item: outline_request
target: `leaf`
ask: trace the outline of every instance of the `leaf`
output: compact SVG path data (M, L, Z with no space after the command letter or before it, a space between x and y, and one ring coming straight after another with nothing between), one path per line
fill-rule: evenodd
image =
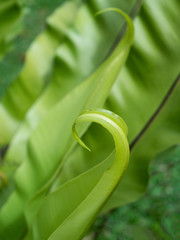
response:
M10 0L6 1L1 1L0 4L0 61L1 59L6 51L7 51L12 40L18 32L19 30L22 19L23 13L22 1L14 0Z
M36 40L31 46L29 50L26 55L26 63L20 75L10 86L0 105L0 117L1 121L0 132L1 137L0 141L0 145L8 143L17 128L20 124L26 113L33 103L42 92L46 85L48 80L48 75L52 72L53 60L55 52L58 47L60 42L62 42L65 36L66 29L72 24L76 16L77 11L79 7L79 1L75 1L73 2L69 1L59 8L53 15L48 18L47 23L47 28ZM59 21L62 23L58 25Z
M26 61L25 70L26 73L23 81L27 90L34 93L28 94L24 94L20 79L15 81L15 84L10 87L10 89L14 89L14 85L17 85L16 88L23 93L20 95L13 90L8 90L12 93L10 97L8 93L4 98L2 105L2 112L0 109L0 118L2 123L0 127L1 143L2 144L8 143L17 128L21 123L26 113L25 127L21 128L26 128L31 132L37 125L47 112L50 109L64 96L78 84L83 81L95 71L104 60L105 57L111 48L118 31L122 26L123 21L120 21L121 18L112 14L104 14L103 17L94 17L92 13L106 6L112 6L113 5L118 8L121 8L122 3L116 0L113 0L110 5L109 1L102 3L96 1L95 8L94 7L93 1L81 6L75 19L73 26L65 28L63 41L59 42L51 56L46 45L49 43L52 47L51 39L45 44L40 43L42 36L36 40L29 52L33 55L31 59ZM47 21L48 24L48 28L43 38L48 39L49 34L55 31L57 36L57 22L59 25L59 32L67 20L56 14ZM43 64L34 64L33 57L37 58L36 53L42 58L37 61L43 60L47 62L47 67L43 63L44 68L38 69ZM24 137L21 142L17 141L15 148L17 149L24 140ZM27 133L26 135L23 129L18 135L25 135L27 140ZM130 3L126 9L130 9L134 0L131 0ZM36 95L33 101L30 95ZM45 72L43 74L38 71L42 70ZM44 57L45 52L49 57ZM54 69L52 75L50 73L52 69ZM33 68L32 70L31 62L33 62ZM66 18L69 15L65 12ZM70 7L66 9L70 12ZM34 84L32 84L32 79L34 79ZM32 105L32 107L28 113L27 112ZM39 91L33 89L41 89ZM73 5L78 3L73 2ZM28 74L30 71L30 78ZM38 51L35 50L39 47ZM41 84L43 89L40 88ZM9 99L15 99L12 101ZM18 156L17 158L22 158Z
M23 230L25 226L23 211L24 206L27 200L49 181L56 173L57 168L61 168L61 161L63 156L66 152L71 140L71 128L73 123L77 116L81 113L83 109L96 106L101 106L107 97L111 87L126 59L133 39L133 26L130 18L120 10L111 8L110 10L119 12L124 16L128 24L128 28L124 37L108 59L85 81L80 84L71 91L50 110L32 133L27 143L27 147L28 153L25 160L17 170L14 177L15 187L15 191L10 196L8 200L1 209L0 218L0 223L1 227L0 232L0 237L5 231L6 233L5 239L9 239L16 234L17 238ZM12 209L10 218L9 212ZM102 95L98 93L102 91ZM35 214L37 209L34 209ZM11 231L8 230L10 226Z
M81 239L98 213L113 191L120 180L122 175L127 167L129 154L128 142L125 135L127 132L127 128L123 120L116 115L108 111L99 109L94 109L83 112L77 119L75 123L77 124L88 121L93 121L99 123L110 131L114 138L116 149L116 155L115 159L109 167L109 161L105 160L101 163L93 168L74 179L66 183L57 190L46 197L37 215L37 218L33 225L33 239L38 240L49 239L53 240L58 239ZM75 128L74 129L74 133L76 138L82 146L86 147L77 135Z
M179 65L180 57L179 53L180 49L179 39L180 35L179 26L179 2L176 1L166 2L159 0L157 1L144 1L139 15L135 20L135 39L128 59L126 65L119 76L118 80L114 85L105 106L123 117L127 123L129 131L128 138L131 143L157 109L169 90L180 70ZM132 151L130 164L126 173L117 189L105 207L106 210L123 205L136 200L142 196L146 189L148 178L148 168L150 160L162 149L161 142L167 141L163 149L171 145L179 142L179 131L177 124L179 117L179 113L178 106L174 112L174 119L169 111L169 109L179 105L177 100L166 110L168 114L163 117L159 126L149 137L141 141L141 149L136 145ZM111 140L109 136L101 131L102 130L94 124L82 140L90 144L94 150L91 156L82 149L77 147L64 159L65 163L63 170L51 189L56 189L59 185L77 176L91 167L95 165L112 151L112 144L108 144ZM155 144L149 145L151 140ZM159 17L154 16L155 12ZM178 99L178 92L175 94ZM167 128L170 124L171 129ZM162 131L165 134L161 135Z

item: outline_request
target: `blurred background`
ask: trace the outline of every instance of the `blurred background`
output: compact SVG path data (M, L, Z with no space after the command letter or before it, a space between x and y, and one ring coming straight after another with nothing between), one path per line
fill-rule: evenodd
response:
M150 179L146 194L138 201L120 208L116 209L105 215L101 215L94 224L92 231L84 240L90 240L94 239L101 240L162 240L176 240L180 239L180 146L174 146L160 154L151 162L149 171ZM41 0L35 1L30 0L25 10L24 25L19 27L17 30L19 33L10 46L8 52L0 63L0 97L2 97L11 82L19 72L21 69L25 60L25 52L34 38L45 28L45 21L47 16L58 6L61 1L53 0Z

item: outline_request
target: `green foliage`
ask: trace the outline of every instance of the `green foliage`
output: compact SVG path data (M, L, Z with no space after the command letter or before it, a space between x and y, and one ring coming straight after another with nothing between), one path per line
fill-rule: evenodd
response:
M19 31L20 29L20 24L23 13L23 7L22 9L23 1L21 0L1 0L0 3L0 60L9 47L12 40Z
M134 22L135 30L135 37L128 60L119 77L116 81L106 102L105 107L122 116L128 127L128 138L130 143L133 141L149 119L154 113L166 95L170 87L171 87L180 71L179 65L180 57L180 46L179 41L180 33L178 26L179 2L175 1L168 2L158 1L145 1L139 13ZM129 203L129 199L135 201L144 194L148 181L148 169L149 163L156 154L172 145L180 142L180 125L179 104L180 100L179 95L180 87L178 83L175 90L169 98L167 103L146 132L132 150L130 163L126 173L120 184L105 208L106 210ZM62 183L76 176L80 173L87 170L91 165L91 159L94 159L93 164L98 163L102 156L107 156L112 149L112 144L105 145L104 141L110 142L110 137L95 125L91 127L84 137L84 141L94 149L98 149L90 154L84 152L85 150L77 147L74 151L73 155L67 156L67 163L58 181ZM161 18L155 18L153 9L155 8ZM150 26L148 19L157 19ZM168 31L172 35L167 35ZM156 35L152 33L156 31ZM157 41L160 37L161 41ZM175 36L171 38L168 36Z
M1 108L1 119L4 124L1 127L1 144L7 143L11 139L12 135L18 126L20 121L24 118L27 111L42 91L47 83L47 77L49 73L52 69L52 63L56 50L63 39L64 35L64 31L71 25L74 20L79 4L70 2L59 8L53 15L48 18L47 23L47 30L39 36L35 42L31 46L29 50L26 55L26 62L19 77L12 83L2 101ZM57 22L62 22L58 29Z
M1 210L0 218L1 226L1 236L8 239L13 237L18 239L23 232L25 227L25 221L23 211L26 203L28 199L43 187L39 194L35 197L33 203L30 202L30 207L35 205L30 212L27 204L26 209L26 218L31 228L33 218L37 211L42 200L48 189L57 170L62 168L60 160L65 152L71 138L71 127L75 119L81 112L85 108L97 106L102 106L115 79L120 69L123 65L127 57L132 40L133 34L133 27L130 18L121 11L114 9L108 9L120 12L126 19L128 23L128 29L124 37L108 59L91 75L84 81L71 90L71 85L67 95L63 96L66 92L64 90L61 95L57 92L55 96L55 103L52 102L51 93L51 85L47 87L47 96L50 102L50 106L45 102L43 96L38 98L38 102L49 108L51 105L51 111L41 112L39 118L40 123L30 120L31 117L24 120L21 127L19 128L11 142L10 147L6 155L2 169L5 172L12 178L15 185L14 190L6 188L4 191L8 192L8 200L7 194ZM12 116L20 121L28 106L30 106L29 99L33 102L34 98L29 98L30 94L24 94L25 87L22 89L22 84L28 84L27 77L33 77L28 75L28 70L27 75L23 72L22 76L14 82L3 99L2 104L2 109L11 113L11 124L12 122ZM69 19L66 10L72 6L72 10L79 6L79 3L68 2L60 8L60 16ZM99 204L96 210L90 214L90 224L97 214L102 204L107 198L115 186L116 180L113 184L109 181L112 188L106 198L102 193L103 199ZM56 29L56 24L57 20L54 16L50 18L49 23ZM26 85L26 89L28 89L33 95L36 89L33 85L33 92L30 85ZM86 6L79 15L86 14ZM37 84L42 85L36 76L35 80ZM17 165L10 170L7 165ZM33 116L36 106L30 110ZM82 233L86 230L89 225L87 222ZM9 212L12 207L11 216L9 218ZM42 73L41 65L34 65L39 67ZM18 121L14 121L14 125L18 125ZM28 210L32 216L29 219ZM64 25L59 26L64 30ZM61 142L61 148L59 148L59 142ZM23 109L22 108L22 101L24 102ZM57 222L56 229L60 223ZM23 137L23 144L20 144ZM20 94L16 95L16 90ZM12 97L14 101L9 101ZM103 18L99 17L100 22ZM2 132L5 129L3 125ZM62 233L67 234L65 230ZM78 16L77 21L81 18ZM48 48L44 48L47 52ZM102 94L98 93L102 90ZM14 104L18 104L16 108ZM77 234L77 238L81 237ZM60 28L60 33L63 31ZM44 55L42 54L43 59L44 61ZM30 124L27 124L27 119ZM8 122L4 121L5 125ZM6 142L9 140L6 137ZM27 64L29 62L27 57ZM36 237L36 233L33 237Z
M179 41L179 2L175 0L168 2L159 0L145 1L139 13L134 22L135 28L135 39L126 66L122 69L128 56L133 38L133 28L131 19L118 8L123 7L130 12L135 1L124 4L119 1L78 1L63 1L53 14L46 20L46 29L34 41L27 52L24 66L20 74L9 87L0 104L0 144L2 148L9 144L8 150L0 166L2 191L0 197L0 238L5 239L38 239L81 239L100 211L104 211L136 200L144 194L148 180L148 168L150 160L160 151L180 141L178 109L173 106L180 101L178 81L175 82L177 86L165 107L159 114L148 130L132 149L130 163L126 173L124 173L128 159L128 145L124 132L126 128L124 124L116 115L106 111L98 110L86 112L79 116L85 109L105 106L122 116L128 125L129 133L128 138L131 143L143 128L146 123L160 105L179 72L180 48ZM77 145L72 136L72 126L75 121L79 122L94 121L100 123L111 132L112 136L98 125L93 123L87 131L90 124L80 124L77 131L82 138L82 142L73 129L77 140L84 146L84 142L93 149L91 153ZM120 34L121 41L115 39L124 22L121 14L127 21L127 30ZM113 7L107 10L103 10L99 16L94 13L106 7ZM116 155L115 154L112 135L115 141ZM124 176L119 183L122 173ZM4 184L8 178L8 185Z

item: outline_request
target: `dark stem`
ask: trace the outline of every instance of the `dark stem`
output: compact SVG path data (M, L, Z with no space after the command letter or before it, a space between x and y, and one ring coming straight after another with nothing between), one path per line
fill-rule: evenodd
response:
M23 240L27 234L28 232L28 228L26 227L21 236L19 240Z
M122 38L126 30L127 25L125 22L121 29L112 46L110 50L106 56L105 59L107 59L111 54L114 50L119 42ZM144 0L137 0L129 15L132 19L134 19L138 12L143 1Z
M8 145L4 145L4 146L0 148L0 164L2 162L8 149L9 145L7 144Z
M168 100L172 94L180 79L180 74L179 74L168 91L164 98L157 109L145 125L144 127L139 133L136 137L131 143L130 146L130 150L132 150L132 149L141 138L150 126L152 123L156 118L161 111Z

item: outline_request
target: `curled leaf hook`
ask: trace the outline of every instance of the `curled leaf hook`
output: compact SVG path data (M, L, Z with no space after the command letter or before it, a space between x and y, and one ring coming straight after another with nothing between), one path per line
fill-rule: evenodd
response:
M85 148L90 151L89 147L84 143L78 135L76 129L76 125L80 123L87 122L94 122L98 123L104 127L112 134L115 144L116 154L115 159L110 169L114 169L117 174L117 178L120 179L122 174L123 174L127 167L129 160L129 146L126 135L127 136L128 129L123 119L114 113L110 111L103 109L97 108L95 109L91 109L83 111L81 115L77 118L73 126L72 131L75 138L79 143L79 144Z

